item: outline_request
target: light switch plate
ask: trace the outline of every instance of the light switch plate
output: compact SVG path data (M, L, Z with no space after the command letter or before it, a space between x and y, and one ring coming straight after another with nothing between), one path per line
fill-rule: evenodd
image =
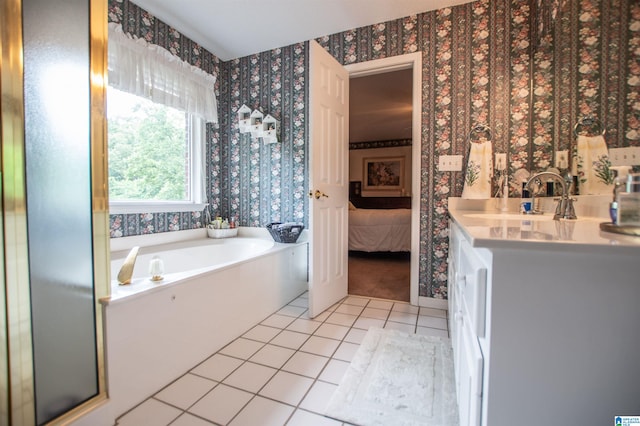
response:
M613 166L629 166L640 165L640 147L625 147L621 148L609 148L609 158Z
M442 172L443 171L462 171L462 155L440 155L438 163L438 170Z

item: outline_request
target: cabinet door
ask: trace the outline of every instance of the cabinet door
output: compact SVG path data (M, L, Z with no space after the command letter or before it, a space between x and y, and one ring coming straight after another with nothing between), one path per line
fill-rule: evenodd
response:
M485 334L486 286L487 269L474 250L466 240L460 240L460 259L458 265L458 275L455 279L460 291L461 300L457 303L464 306L465 314L470 319L472 329L475 335L483 338Z
M463 319L460 334L459 362L456 365L457 369L456 374L456 379L458 391L458 400L460 425L479 426L481 419L482 393L483 359L479 344L471 329L471 325L466 316Z

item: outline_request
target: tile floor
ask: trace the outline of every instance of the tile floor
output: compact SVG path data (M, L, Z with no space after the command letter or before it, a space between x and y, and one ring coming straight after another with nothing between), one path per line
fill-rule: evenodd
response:
M312 320L307 315L308 299L305 293L248 331L243 335L118 419L117 426L163 425L182 426L227 425L237 426L300 425L308 426L339 425L344 424L322 415L327 402L338 385L368 328L372 326L395 329L407 332L448 337L447 312L443 310L412 306L407 303L356 296L349 296Z

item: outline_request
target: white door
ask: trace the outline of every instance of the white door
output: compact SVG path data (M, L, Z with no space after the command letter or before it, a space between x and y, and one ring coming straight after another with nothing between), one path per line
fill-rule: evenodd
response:
M310 160L309 209L310 213L309 276L309 315L313 318L347 295L348 283L348 152L349 73L316 42L312 40L309 44L310 54L310 81L309 91L310 113Z

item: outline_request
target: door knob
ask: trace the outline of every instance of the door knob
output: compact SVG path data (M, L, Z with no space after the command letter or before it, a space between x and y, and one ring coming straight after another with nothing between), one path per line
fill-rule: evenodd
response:
M315 190L315 192L311 191L309 193L309 197L314 197L315 199L319 199L322 197L328 198L329 196L326 194L318 190Z

